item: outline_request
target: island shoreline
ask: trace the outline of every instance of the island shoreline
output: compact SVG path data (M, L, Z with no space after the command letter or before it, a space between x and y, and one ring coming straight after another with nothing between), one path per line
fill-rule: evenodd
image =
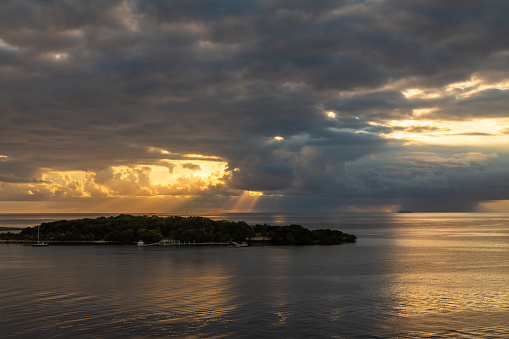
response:
M56 245L124 245L129 244L172 245L204 243L226 245L230 244L235 245L245 244L252 245L336 245L356 242L357 236L336 230L326 229L320 229L310 230L299 225L290 225L276 226L264 224L249 225L243 221L214 220L209 218L191 216L187 217L177 216L170 216L162 217L154 215L148 215L138 216L126 214L121 214L116 216L55 221L43 223L37 226L24 228L18 233L7 232L0 234L0 244L31 244L35 242L38 228L40 228L42 241Z

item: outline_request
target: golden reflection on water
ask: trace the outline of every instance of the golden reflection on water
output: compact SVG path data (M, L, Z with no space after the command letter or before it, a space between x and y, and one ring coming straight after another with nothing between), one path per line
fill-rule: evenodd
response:
M166 267L151 275L153 288L144 290L140 296L146 300L149 305L148 308L158 312L164 316L160 321L165 322L171 322L176 319L185 320L192 324L195 318L199 318L201 322L220 319L234 312L238 304L234 290L235 284L230 277L233 275L218 262L213 262L212 265L206 266L189 263L185 265L171 266Z
M401 237L393 240L396 244L394 256L395 260L386 263L390 272L384 285L385 289L382 295L391 305L393 317L387 324L405 323L414 328L439 328L445 319L457 318L462 320L469 319L470 331L485 328L490 320L491 315L504 314L509 310L509 289L500 289L508 277L508 245L503 238L493 242L493 237L473 236L451 232L445 232L440 235L424 232L421 236Z
M52 246L43 255L51 251L62 253L61 260L49 261L43 260L49 267L38 270L49 274L40 275L34 285L41 286L36 299L48 305L60 305L59 329L74 326L74 322L86 322L95 326L104 322L110 327L128 328L129 326L156 327L161 331L152 335L163 337L171 334L171 328L186 323L185 329L179 328L180 333L186 335L195 335L206 332L205 328L214 324L225 324L242 304L238 289L238 282L233 278L235 274L218 258L208 257L206 250L197 251L187 250L138 251L120 247L88 248ZM97 302L101 307L94 309L93 316L95 320L87 320L87 314L82 314L81 308L88 309ZM117 310L110 315L107 311L112 309ZM71 275L65 273L71 271L76 273Z
M410 274L397 277L389 292L395 298L393 314L402 317L411 317L423 315L439 316L442 314L458 312L499 312L508 310L507 301L509 297L507 290L494 290L490 285L490 280L499 286L500 280L505 277L498 275L491 275L480 277L473 277L468 274L457 274L453 276L449 274L436 274L431 277L426 274Z

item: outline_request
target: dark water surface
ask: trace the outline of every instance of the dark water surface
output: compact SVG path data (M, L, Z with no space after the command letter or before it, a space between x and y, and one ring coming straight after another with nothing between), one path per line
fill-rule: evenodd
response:
M139 248L133 246L54 246L39 248L21 245L0 245L0 338L82 337L107 338L117 337L140 338L163 337L218 338L274 337L287 338L448 338L509 338L509 214L367 214L301 215L246 214L241 215L214 215L210 217L246 221L250 223L286 224L297 223L309 228L333 228L358 235L358 243L338 246L220 248Z

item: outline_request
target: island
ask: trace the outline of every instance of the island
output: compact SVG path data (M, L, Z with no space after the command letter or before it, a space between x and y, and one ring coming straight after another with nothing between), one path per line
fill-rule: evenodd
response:
M356 236L336 230L326 229L310 230L299 225L276 226L264 224L250 225L243 221L214 220L209 218L194 216L185 217L181 216L169 216L165 217L154 215L137 216L128 214L121 214L117 216L58 221L43 223L38 226L24 228L18 233L9 232L0 234L0 239L4 242L32 242L37 241L38 227L42 241L53 243L81 243L137 244L140 240L147 244L175 241L187 243L236 243L282 245L309 245L313 244L328 245L333 245L356 242Z

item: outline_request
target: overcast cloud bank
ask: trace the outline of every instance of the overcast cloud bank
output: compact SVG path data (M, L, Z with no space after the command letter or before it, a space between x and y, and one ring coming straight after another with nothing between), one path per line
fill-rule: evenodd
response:
M402 207L420 211L473 211L487 209L480 203L509 200L508 148L509 67L509 4L505 1L212 1L75 1L4 1L0 3L0 73L0 210L40 208L90 209L138 209L132 212L202 210L291 212L364 211L391 211Z

